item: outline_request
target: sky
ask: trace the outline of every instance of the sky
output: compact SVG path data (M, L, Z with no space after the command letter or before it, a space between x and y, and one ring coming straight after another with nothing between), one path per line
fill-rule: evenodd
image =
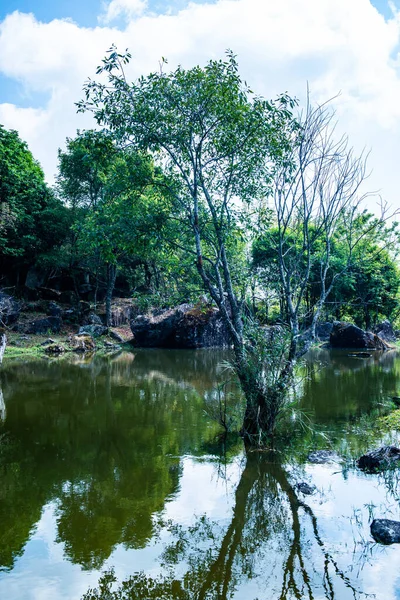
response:
M318 103L333 97L332 106L336 111L339 131L346 132L356 152L370 151L368 189L376 192L394 208L400 208L400 0L195 0L30 0L0 0L0 125L18 131L42 166L49 182L53 183L57 168L57 150L65 146L65 137L74 137L77 130L95 126L90 114L77 114L75 104L82 96L82 85L88 77L95 77L95 69L113 42L122 50L128 47L132 55L128 75L133 78L157 69L161 57L166 57L171 68L181 63L186 68L223 56L226 49L231 48L238 57L240 72L255 92L270 99L285 91L303 103L308 84L313 102Z

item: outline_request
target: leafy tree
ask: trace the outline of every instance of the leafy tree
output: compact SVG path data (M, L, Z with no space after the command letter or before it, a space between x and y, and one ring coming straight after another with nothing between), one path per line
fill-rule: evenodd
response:
M74 221L72 229L75 234L74 244L78 258L94 259L97 280L99 270L104 266L106 273L106 314L107 324L111 324L111 302L118 268L124 258L135 256L145 263L156 245L169 206L163 193L161 172L155 169L150 156L131 148L121 149L117 147L108 133L100 131L86 131L78 134L76 138L68 140L66 152L59 152L59 163L60 173L58 181L61 194L67 201L74 215Z
M52 192L45 182L44 174L38 162L34 159L25 142L21 141L16 131L9 131L0 125L0 260L3 266L3 271L11 272L15 270L17 281L21 269L25 269L35 261L39 255L47 252L56 245L60 244L66 232L66 211L61 202L55 198Z
M394 318L398 307L398 295L399 281L396 257L399 250L397 224L388 225L372 214L365 211L354 213L352 219L353 236L358 240L349 256L349 251L347 222L339 223L330 240L330 267L326 279L327 286L331 288L329 299L325 301L324 314L327 319L351 318L358 324L369 329L380 318ZM280 303L280 318L285 322L289 321L288 309L279 276L279 229L273 224L254 240L252 248L253 269L264 294L269 291ZM317 224L312 220L309 225L309 236L312 243L313 253L309 276L298 312L300 329L306 329L312 321L314 308L320 298L320 258L325 246L317 236L318 231ZM303 233L300 226L285 237L285 259L288 270L304 272L307 260L303 244Z
M398 292L399 288L399 272L397 264L397 259L399 251L399 234L397 222L388 225L383 223L372 214L365 211L356 216L354 223L354 229L360 240L356 248L350 265L345 277L338 281L333 291L330 306L330 310L336 311L339 318L343 313L355 320L357 324L369 329L380 319L384 318L393 320L397 315L399 304ZM341 257L341 242L340 238L336 241L337 255L337 260L343 260L343 249Z
M121 55L113 46L97 71L108 75L108 83L89 81L85 86L86 99L78 104L79 111L92 110L98 123L108 128L119 142L132 145L139 150L152 152L156 161L168 171L176 184L172 191L186 230L190 236L190 244L181 246L184 252L192 256L204 288L219 308L230 333L235 353L235 368L246 398L246 413L242 430L249 441L258 441L265 434L270 435L273 431L284 384L278 394L269 388L264 369L250 367L249 354L255 354L245 340L243 316L246 281L241 255L247 232L249 205L256 207L269 192L274 165L285 161L292 133L297 127L292 112L295 102L285 94L273 102L255 96L240 76L235 56L229 51L225 61L210 61L204 68L198 67L188 70L179 67L168 74L163 69L131 83L125 77L124 66L129 60L129 54Z

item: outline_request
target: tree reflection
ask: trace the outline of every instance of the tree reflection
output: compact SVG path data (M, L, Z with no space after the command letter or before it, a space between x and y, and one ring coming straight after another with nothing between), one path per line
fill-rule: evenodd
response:
M280 600L324 598L330 600L354 599L367 597L341 568L326 544L320 531L317 518L310 506L300 498L291 475L282 465L275 454L254 452L247 455L246 462L236 489L231 521L223 532L205 517L199 518L195 525L185 529L171 524L171 530L175 535L175 539L165 550L162 557L166 575L153 578L139 572L123 583L118 589L112 588L115 578L112 572L105 573L101 581L101 589L88 591L83 600L109 600L137 598L147 600L159 598L189 600L227 600L234 597L244 580L258 579L268 595ZM182 565L186 565L186 573L178 579L175 572L181 572Z
M70 362L38 362L19 364L2 370L2 386L7 403L7 419L0 428L0 567L11 568L31 535L46 503L53 502L56 507L57 525L57 541L64 544L64 551L68 559L86 569L100 568L118 543L130 548L143 548L152 537L154 530L154 515L163 509L166 499L177 492L180 475L180 456L213 437L216 427L210 427L204 416L202 396L195 390L192 380L198 387L214 385L216 368L210 355L185 357L164 353L168 364L164 367L168 375L163 374L163 357L157 352L135 356L127 354L126 359L89 361L85 358Z

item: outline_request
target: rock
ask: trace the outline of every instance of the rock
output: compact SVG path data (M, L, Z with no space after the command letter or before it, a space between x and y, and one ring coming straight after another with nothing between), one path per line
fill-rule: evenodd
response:
M316 327L316 337L321 341L329 341L330 337L333 327L333 323L331 322L323 322L318 324Z
M118 332L111 329L109 331L109 336L115 340L121 343L125 343L125 340Z
M47 310L47 314L54 317L61 317L62 313L62 308L55 302L54 301L50 301Z
M65 349L63 345L57 343L53 343L48 345L45 349L45 353L47 354L58 355L65 352Z
M89 325L103 325L103 323L100 317L97 315L93 313L90 313L87 318L87 321Z
M43 287L39 287L38 290L39 293L41 298L45 300L51 300L58 301L60 300L61 292L57 290L51 288Z
M93 339L90 335L76 335L71 338L70 343L71 348L75 352L92 352L96 350L96 345Z
M301 482L296 484L296 489L305 495L312 495L316 490L316 486L314 485L310 485L306 482Z
M109 351L109 350L113 351L117 351L121 350L121 346L117 344L115 344L111 342L105 341L104 344L106 350Z
M372 523L370 528L372 536L375 541L383 544L387 544L400 543L400 522L392 520L386 519L374 519Z
M335 321L330 336L330 345L335 348L355 348L377 350L386 350L390 348L389 344L380 338L375 334L371 332L367 332L352 324L344 322Z
M35 320L23 326L25 333L32 334L45 334L51 331L53 333L59 333L62 323L61 318L57 317L53 317L49 317Z
M388 342L396 342L396 335L391 324L388 320L384 320L382 323L378 324L374 327L373 332L382 339Z
M166 310L160 313L146 316L141 315L131 321L130 325L135 344L140 347L189 348L218 347L228 347L230 342L227 329L218 310L208 306L200 305L183 304L175 308Z
M21 306L19 302L13 297L4 293L5 292L0 292L0 323L8 326L14 323L18 320L20 314Z
M341 461L340 457L333 451L327 450L320 450L311 452L308 456L308 461L314 464L330 464L337 463Z
M112 306L111 317L111 325L115 327L119 327L128 324L133 315L133 308L131 303L126 305L120 306Z
M78 335L89 335L95 338L106 334L108 330L108 328L102 325L88 325L84 326L82 326L79 330Z
M397 463L400 459L400 449L394 446L384 446L376 450L371 451L359 458L356 465L361 469L367 472L372 473L390 468L397 465Z
M52 344L56 344L56 341L54 339L50 338L47 339L41 343L41 346L46 346Z

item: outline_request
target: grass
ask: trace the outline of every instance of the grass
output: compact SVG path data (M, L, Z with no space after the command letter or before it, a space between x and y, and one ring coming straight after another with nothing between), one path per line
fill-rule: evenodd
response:
M377 427L384 431L387 430L395 430L400 431L400 409L395 409L389 414L385 416L379 417L376 422Z
M73 352L73 349L69 347L67 339L69 335L73 335L77 332L68 330L58 334L49 333L49 335L28 335L28 339L24 339L24 335L19 333L11 332L7 332L8 341L3 359L39 358L57 358ZM103 336L95 339L96 346L95 350L97 354L104 355L111 353L112 349L106 346L105 342L108 341L118 345L122 348L130 343L118 343L109 336ZM41 344L50 337L56 344L60 344L65 348L65 352L60 354L48 354L45 352L46 346Z

